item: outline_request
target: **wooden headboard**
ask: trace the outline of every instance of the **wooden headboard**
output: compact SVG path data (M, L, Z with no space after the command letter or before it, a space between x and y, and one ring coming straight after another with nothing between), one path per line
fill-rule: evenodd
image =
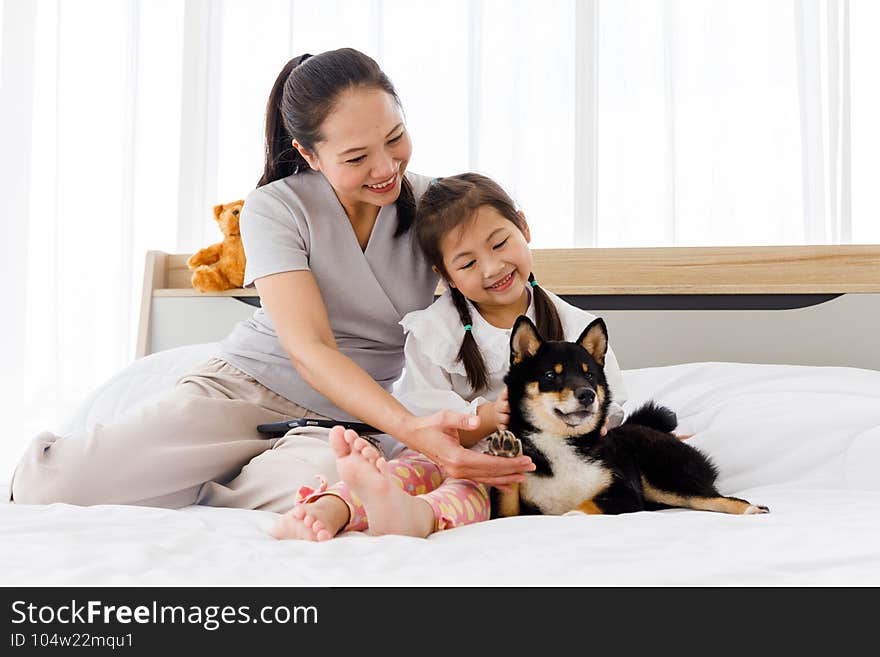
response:
M880 369L880 245L705 247L533 249L534 273L541 285L573 303L605 318L615 351L624 369L697 361L724 361L849 366ZM186 254L167 254L151 250L147 255L137 353L138 357L177 345L222 340L235 322L248 317L260 302L255 289L241 289L202 294L191 287Z

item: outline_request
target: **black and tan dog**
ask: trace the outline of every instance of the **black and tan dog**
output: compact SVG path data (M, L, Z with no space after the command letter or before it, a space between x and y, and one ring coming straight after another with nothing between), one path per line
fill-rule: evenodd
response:
M511 362L506 379L511 410L509 430L491 435L489 453L503 456L529 455L537 469L527 474L524 482L510 487L509 492L492 489L492 517L532 514L557 515L576 510L591 514L613 514L678 507L738 514L768 513L767 507L754 505L742 499L723 496L714 488L718 470L703 453L672 435L678 421L673 411L650 402L632 413L622 425L600 436L612 396L603 371L608 342L607 328L601 318L590 323L575 343L544 341L531 321L522 315L515 324L511 336Z

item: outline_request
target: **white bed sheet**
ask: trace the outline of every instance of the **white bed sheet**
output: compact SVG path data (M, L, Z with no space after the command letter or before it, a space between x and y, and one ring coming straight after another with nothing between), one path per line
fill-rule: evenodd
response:
M284 585L307 586L374 585L502 586L695 585L699 586L786 585L880 586L880 372L856 369L714 363L699 363L623 372L633 404L652 397L678 411L681 432L697 432L692 443L707 452L721 469L720 490L772 507L769 515L739 516L680 510L609 516L522 517L496 520L436 534L427 539L351 534L326 543L277 542L265 534L277 517L269 512L191 507L179 511L109 505L92 507L0 505L0 585ZM122 409L172 385L183 371L213 354L213 345L201 345L153 355L133 365L94 394L67 429L108 421Z

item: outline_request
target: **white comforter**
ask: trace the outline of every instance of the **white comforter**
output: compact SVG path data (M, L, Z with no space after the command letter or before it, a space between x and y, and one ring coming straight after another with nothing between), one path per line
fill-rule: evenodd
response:
M770 515L736 516L681 510L605 516L528 517L501 519L436 534L427 539L351 534L326 543L277 542L265 534L277 517L269 512L193 507L177 511L108 505L84 508L60 504L45 506L0 505L0 585L471 585L708 585L880 585L880 372L856 369L712 363L624 371L633 404L652 397L678 411L682 431L697 433L691 443L707 452L720 468L719 490L771 507ZM173 383L180 371L203 359L213 349L208 344L155 355L136 363L95 393L69 428L107 421L125 407Z

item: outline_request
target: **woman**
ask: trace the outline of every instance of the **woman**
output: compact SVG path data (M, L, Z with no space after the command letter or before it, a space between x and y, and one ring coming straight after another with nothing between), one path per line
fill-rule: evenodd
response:
M335 463L325 430L312 430L267 441L256 432L256 425L292 417L361 419L432 459L451 476L497 485L521 481L523 472L535 468L527 457L508 459L475 453L460 446L456 432L476 426L477 418L447 411L421 418L409 413L388 391L402 369L404 335L398 321L408 312L429 306L437 279L412 239L414 206L429 180L405 171L412 149L395 89L373 60L350 48L291 59L276 80L267 106L265 171L257 189L248 196L241 215L241 229L248 260L244 284L255 284L263 304L250 321L240 323L222 345L221 353L159 400L128 412L111 426L98 426L85 436L60 437L44 431L31 442L12 479L12 498L16 503L133 504L175 508L195 503L282 512L293 506L298 488L321 474L334 481ZM395 442L390 438L382 443L389 452Z

